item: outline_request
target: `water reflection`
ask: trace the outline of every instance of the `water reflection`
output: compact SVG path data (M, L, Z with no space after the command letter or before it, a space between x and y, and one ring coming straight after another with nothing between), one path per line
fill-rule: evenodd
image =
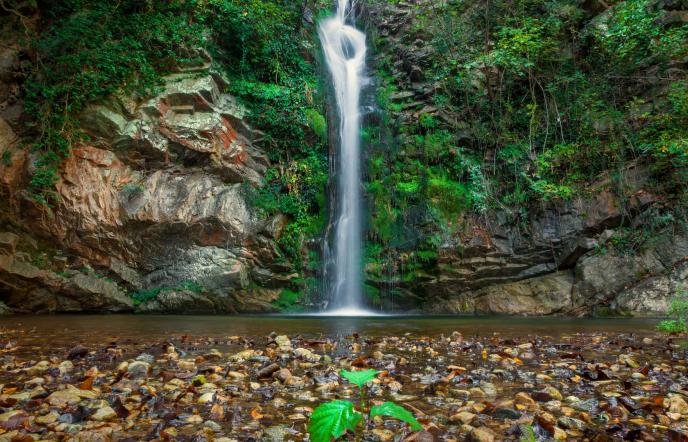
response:
M503 336L547 335L555 337L573 333L618 332L645 334L653 333L656 320L646 319L581 319L547 318L461 317L378 316L366 317L292 316L195 316L83 315L13 317L0 319L0 328L20 329L24 340L40 345L76 342L100 342L109 338L137 340L143 338L147 340L163 339L182 335L220 337L236 335L245 336L266 336L272 332L293 336L298 335L308 338L345 336L355 333L370 337L410 334L414 336L424 335L431 336L448 335L457 330L467 336L476 335L482 336L496 334Z

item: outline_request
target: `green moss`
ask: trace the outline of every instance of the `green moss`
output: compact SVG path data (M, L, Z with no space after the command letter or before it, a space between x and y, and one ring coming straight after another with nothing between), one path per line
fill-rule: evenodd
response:
M298 305L301 299L301 293L285 289L280 293L280 297L272 303L280 312L287 313L293 313L303 311L304 309L302 305Z
M134 306L138 306L148 301L156 298L165 288L154 288L152 289L144 290L128 294L131 299L132 299Z
M615 3L603 15L581 3L559 0L546 2L497 0L488 2L450 2L415 5L408 27L432 48L422 75L435 89L432 102L439 112L424 112L417 116L401 109L414 99L393 99L405 82L393 77L395 59L388 50L391 39L375 38L379 60L377 102L383 113L380 126L364 130L369 151L366 188L370 201L370 240L380 245L384 252L366 258L366 269L374 274L391 273L411 282L420 275L408 265L423 258L406 252L421 248L436 253L439 242L423 246L426 237L457 235L468 215L500 211L525 228L531 210L552 202L560 202L584 195L590 184L608 176L613 177L612 190L624 194L625 167L630 161L649 166L658 193L680 198L688 184L688 84L685 80L668 78L648 83L644 73L651 65L662 72L688 55L688 24L671 22L662 4L648 0L630 0ZM656 237L666 213L621 239L620 247L634 252Z
M191 291L197 293L203 293L206 289L201 285L193 281L184 281L173 287L157 287L136 292L129 293L129 296L132 300L134 305L137 306L154 299L158 297L160 293L174 291Z

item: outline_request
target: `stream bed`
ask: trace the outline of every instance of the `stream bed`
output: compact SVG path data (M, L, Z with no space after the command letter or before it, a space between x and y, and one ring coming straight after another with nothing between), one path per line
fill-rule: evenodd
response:
M684 340L655 332L656 320L471 317L386 317L352 318L301 316L45 316L1 318L0 323L0 441L138 441L147 440L212 441L269 441L308 440L307 422L315 406L331 400L350 400L358 404L358 388L339 376L340 370L377 369L381 373L365 387L369 406L392 400L411 411L424 428L413 433L405 423L377 416L360 427L363 441L620 440L688 440L688 373ZM348 433L343 440L356 440Z

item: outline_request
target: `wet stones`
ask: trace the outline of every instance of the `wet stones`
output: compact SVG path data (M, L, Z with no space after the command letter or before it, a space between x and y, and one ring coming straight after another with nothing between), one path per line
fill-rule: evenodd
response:
M472 429L469 435L469 440L472 442L495 442L495 433L488 428L484 427L480 427Z
M642 336L598 333L552 337L531 337L538 345L497 336L440 338L432 336L359 337L337 340L327 337L279 338L283 351L274 337L167 337L157 342L118 343L116 353L110 344L81 343L89 352L68 360L69 348L32 353L15 358L0 354L0 413L7 422L14 416L20 424L26 415L33 428L42 431L40 440L146 440L152 427L159 424L161 440L269 440L273 430L287 440L305 440L310 414L320 403L335 399L359 402L358 387L340 376L340 370L376 369L382 372L364 387L372 405L391 400L407 407L426 428L423 432L409 432L405 423L389 418L376 417L364 431L363 440L393 440L402 433L404 441L512 440L526 435L521 428L531 426L540 440L582 440L605 436L620 440L640 430L658 440L669 440L669 431L684 432L688 411L684 388L688 370L667 339L657 335L649 345ZM642 345L643 350L634 352L635 369L618 356ZM524 351L538 352L534 361L517 363ZM0 441L7 434L0 421ZM491 353L500 355L500 361L489 359ZM28 435L24 427L12 431Z
M143 361L135 361L129 364L127 368L127 372L130 377L135 378L147 377L151 369L151 364L147 362Z
M115 420L118 416L114 409L108 406L106 406L97 410L94 414L89 417L91 420L100 421L108 421Z
M672 395L667 399L668 405L668 411L672 413L676 413L682 415L688 415L688 405L685 400L681 397L677 395Z

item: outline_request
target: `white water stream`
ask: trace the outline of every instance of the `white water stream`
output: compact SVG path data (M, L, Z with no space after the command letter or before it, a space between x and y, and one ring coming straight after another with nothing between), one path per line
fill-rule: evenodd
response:
M331 255L325 257L325 262L331 262L333 275L329 275L330 293L330 309L326 312L331 315L354 316L371 314L363 308L362 295L362 272L361 253L362 245L361 190L362 183L361 172L360 129L361 125L360 106L361 91L367 80L365 76L366 38L365 34L352 26L349 16L352 12L355 0L337 0L337 12L335 16L323 20L319 27L319 34L325 56L325 60L332 78L339 119L339 130L336 174L337 188L336 192L333 245Z

